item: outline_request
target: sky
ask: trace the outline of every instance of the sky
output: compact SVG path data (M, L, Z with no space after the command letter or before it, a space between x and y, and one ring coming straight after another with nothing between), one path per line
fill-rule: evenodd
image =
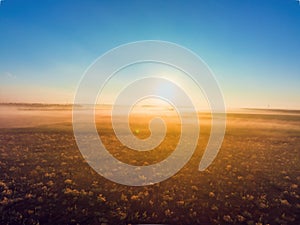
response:
M72 103L77 86L84 72L95 59L111 49L130 42L145 40L162 40L176 43L191 50L201 57L213 72L223 93L227 108L269 108L300 109L300 3L295 0L246 0L242 1L224 0L193 1L157 0L117 1L75 0L2 0L0 6L0 102Z

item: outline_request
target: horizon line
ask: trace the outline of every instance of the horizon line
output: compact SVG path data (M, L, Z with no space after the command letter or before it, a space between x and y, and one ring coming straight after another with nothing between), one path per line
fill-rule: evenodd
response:
M91 105L100 106L113 106L113 104L107 104L109 103L101 104L83 104L63 103L52 103L32 102L0 102L0 105L5 105L14 106L12 105L19 106L76 106L74 105L83 106ZM240 109L241 110L265 110L274 111L278 110L283 111L300 111L300 108L283 108L273 107L275 108L270 107L266 108L262 107L227 107L226 110ZM146 105L142 105L142 107L158 107L157 105L153 104L144 104ZM202 108L205 110L209 110L209 108ZM119 105L122 106L127 106L125 105ZM186 107L184 106L178 106L181 107ZM163 108L168 108L167 106Z

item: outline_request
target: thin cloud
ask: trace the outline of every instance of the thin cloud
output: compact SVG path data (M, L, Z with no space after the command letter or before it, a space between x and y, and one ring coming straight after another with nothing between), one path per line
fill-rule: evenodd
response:
M17 77L13 74L9 72L6 72L4 73L5 77L12 79L16 79Z

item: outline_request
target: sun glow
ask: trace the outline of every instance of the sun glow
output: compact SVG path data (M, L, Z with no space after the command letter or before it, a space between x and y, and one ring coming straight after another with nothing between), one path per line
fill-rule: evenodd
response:
M185 93L193 103L194 107L198 111L209 108L208 104L205 97L201 91L201 87L198 86L191 77L191 76L176 68L168 65L157 63L147 63L139 63L124 68L112 75L105 85L103 87L99 93L97 104L115 105L118 97L121 96L123 91L126 91L123 88L135 83L140 79L157 78L157 81L141 83L141 85L133 85L135 89L130 91L134 92L138 95L144 92L145 88L143 87L153 90L152 96L163 96L167 99L175 99L179 103L178 107L186 107L186 101L178 94L178 89ZM151 98L145 102L145 105L150 105L164 108L168 103ZM124 105L128 104L125 99L121 104ZM161 79L165 81L159 81L158 79Z

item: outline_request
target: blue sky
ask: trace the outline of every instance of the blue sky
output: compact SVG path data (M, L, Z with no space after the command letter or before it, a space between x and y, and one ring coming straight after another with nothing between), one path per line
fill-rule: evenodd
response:
M238 1L228 0L190 1L153 0L123 1L87 1L67 0L63 1L53 0L3 0L0 6L0 102L18 102L71 103L79 80L86 69L95 59L110 49L122 44L135 41L153 39L174 42L190 49L199 55L209 66L213 71L222 89L228 107L243 107L300 108L300 4L295 0L252 0Z

